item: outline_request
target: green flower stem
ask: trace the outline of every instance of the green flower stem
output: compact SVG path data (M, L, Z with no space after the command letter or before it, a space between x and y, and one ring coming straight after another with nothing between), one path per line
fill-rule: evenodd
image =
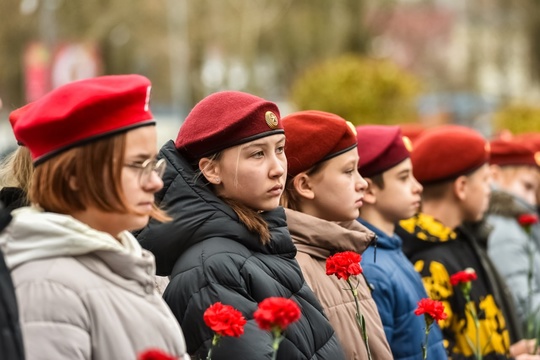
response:
M209 350L207 355L206 360L211 360L212 352L214 347L217 345L220 338L220 335L216 333L215 333L212 340L212 344Z
M482 360L482 354L480 334L480 324L476 310L474 305L471 301L470 296L470 292L471 288L470 283L466 283L470 286L466 287L462 287L463 294L465 298L466 302L466 307L468 307L473 319L476 332L476 349L472 349L475 355L475 360Z
M362 338L365 344L368 357L368 360L372 360L372 356L370 351L368 335L366 330L365 317L361 314L359 306L358 297L358 292L349 279L346 279L347 282L353 295L355 301L356 311L356 318Z
M426 322L425 337L424 342L422 346L422 350L423 360L426 360L427 358L428 346L428 338L431 327L431 323L429 326Z
M273 351L272 360L276 360L277 358L277 354L281 341L285 338L282 335L281 329L277 328L274 328L272 331L274 340L273 341L272 348L273 346Z

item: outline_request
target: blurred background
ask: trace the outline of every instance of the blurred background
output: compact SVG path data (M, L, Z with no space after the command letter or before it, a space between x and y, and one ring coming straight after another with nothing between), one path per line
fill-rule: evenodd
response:
M444 123L456 123L471 126L490 137L505 129L516 133L540 130L540 0L400 0L31 0L0 0L0 98L3 106L0 112L0 154L16 147L8 120L9 112L69 81L105 74L140 73L153 82L152 109L157 118L160 144L175 136L184 118L195 103L211 92L228 89L250 92L278 103L283 115L298 109L318 109L334 112L355 123L407 124L410 128L429 127Z

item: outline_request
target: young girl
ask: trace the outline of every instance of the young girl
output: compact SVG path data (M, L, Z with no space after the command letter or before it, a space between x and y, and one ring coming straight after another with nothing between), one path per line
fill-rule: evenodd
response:
M350 251L362 253L375 238L374 234L356 221L367 184L357 171L358 160L356 132L351 124L334 114L318 111L301 111L284 117L283 124L287 137L286 151L288 160L288 177L283 204L286 208L287 223L298 250L297 259L308 283L319 299L345 350L347 359L367 359L367 350L356 320L356 307L352 292L344 290L347 286L346 282L335 277L326 275L326 259L337 252ZM371 296L371 292L364 278L359 276L358 296L360 303L360 311L366 319L366 327L372 359L393 359L376 306Z
M167 224L152 223L137 236L141 243L156 255L159 275L170 275L171 279L164 296L184 330L189 353L197 358L205 358L214 334L203 322L203 313L209 306L218 301L240 310L248 321L240 338L224 337L212 354L212 359L270 359L273 353L271 333L258 329L252 315L264 298L279 296L292 299L300 305L302 315L299 321L289 326L279 348L278 359L345 359L344 355L331 327L314 295L305 282L295 258L296 251L286 226L284 211L279 205L286 177L287 163L284 152L285 137L277 106L273 103L252 95L240 92L226 91L210 95L197 104L187 117L179 132L176 142L171 141L162 148L160 154L168 163L164 178L165 188L158 196L174 220Z
M158 348L183 359L188 359L181 330L167 306L155 292L153 284L154 260L150 253L141 249L137 241L128 231L143 228L151 216L162 221L168 217L154 206L154 194L164 186L160 176L164 169L164 163L156 160L156 136L155 123L149 108L150 82L144 77L137 75L101 77L74 82L58 88L36 102L14 124L14 135L30 150L35 169L28 196L34 207L24 207L13 212L13 220L0 237L17 294L27 359L134 359L147 348Z

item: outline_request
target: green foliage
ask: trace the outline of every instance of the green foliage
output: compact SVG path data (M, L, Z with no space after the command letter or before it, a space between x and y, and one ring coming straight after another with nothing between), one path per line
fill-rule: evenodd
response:
M312 66L304 71L293 83L291 90L291 100L300 110L320 110L335 113L357 125L370 123L387 124L394 124L413 121L417 118L414 102L421 89L420 81L415 77L401 69L390 61L362 57L355 55L345 55Z
M509 105L496 112L494 116L494 124L497 131L505 130L509 130L514 134L534 132L540 132L540 107L535 107L528 105Z

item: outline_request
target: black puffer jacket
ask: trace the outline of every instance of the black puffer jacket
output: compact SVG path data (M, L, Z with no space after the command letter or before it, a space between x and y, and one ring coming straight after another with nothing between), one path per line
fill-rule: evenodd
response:
M10 273L5 263L3 254L0 250L0 359L20 360L25 359L22 335L19 321L19 317L16 297ZM11 220L8 210L4 208L0 200L0 234Z
M169 141L160 151L160 157L167 158L168 166L164 178L165 187L158 195L158 201L175 220L166 224L151 223L137 235L142 245L154 253L159 275L171 275L171 281L163 296L179 321L185 336L189 353L199 358L205 358L214 333L203 322L203 313L212 304L218 301L231 305L242 312L248 321L244 334L239 338L222 338L212 354L212 359L270 359L272 352L270 333L258 329L252 317L259 302L268 297L277 296L294 299L302 309L302 318L287 329L278 354L278 359L344 359L344 355L331 326L322 311L321 305L305 282L295 258L296 251L287 228L283 208L278 208L263 215L269 225L273 240L266 246L261 245L258 235L248 231L230 207L216 197L175 149L173 141Z

